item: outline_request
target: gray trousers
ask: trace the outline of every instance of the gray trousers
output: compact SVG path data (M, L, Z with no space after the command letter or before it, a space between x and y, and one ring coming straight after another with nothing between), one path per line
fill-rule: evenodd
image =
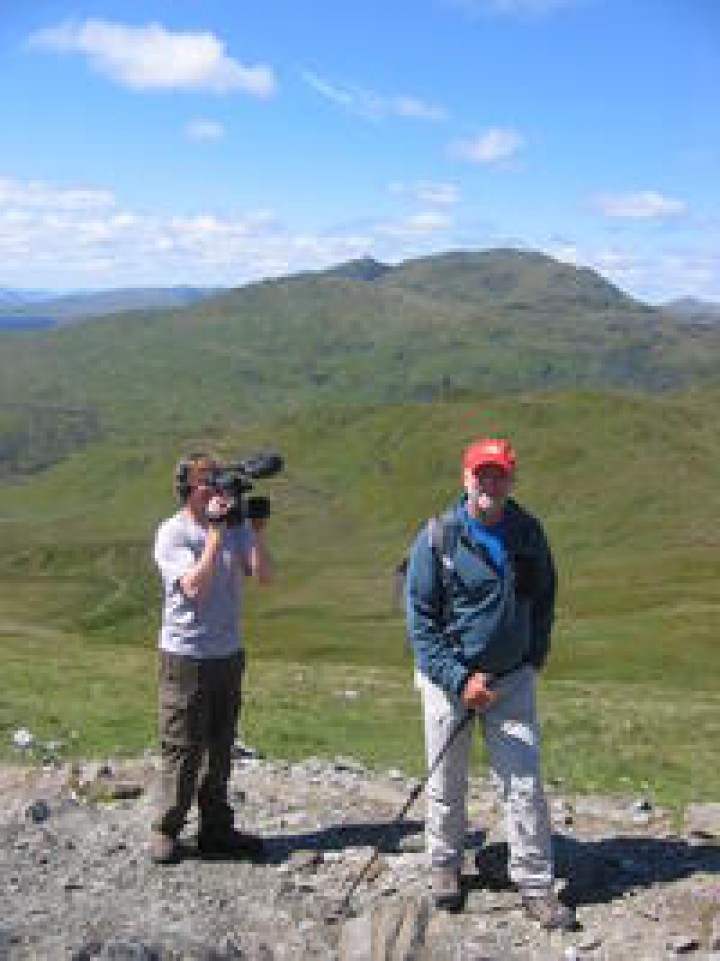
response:
M171 837L176 837L182 829L196 792L200 816L200 831L209 833L226 831L233 826L233 812L228 803L227 787L231 769L231 755L241 698L241 683L244 661L242 652L227 657L203 659L161 652L159 662L159 728L161 747L161 772L159 805L153 828Z
M494 705L479 716L493 778L499 786L505 811L507 838L510 851L509 877L526 893L543 893L553 884L553 866L549 815L541 778L538 723L536 714L534 669L528 664L498 680L495 686L500 696ZM470 721L461 731L428 782L427 799L426 842L431 866L461 867L467 827L467 790L470 747L474 722ZM415 680L423 699L427 760L429 769L441 750L453 728L465 715L465 708L418 672Z

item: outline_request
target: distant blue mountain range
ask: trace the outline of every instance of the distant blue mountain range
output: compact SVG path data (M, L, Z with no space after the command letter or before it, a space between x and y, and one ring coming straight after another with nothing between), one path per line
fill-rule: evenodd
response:
M135 310L161 310L190 306L221 292L220 288L182 287L163 288L127 288L65 294L58 294L54 292L0 288L0 330L31 330L46 329L80 320Z

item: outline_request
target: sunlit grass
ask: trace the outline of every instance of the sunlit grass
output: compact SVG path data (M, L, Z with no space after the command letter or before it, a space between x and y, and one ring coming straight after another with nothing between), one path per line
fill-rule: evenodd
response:
M520 450L519 497L542 517L554 546L561 578L553 652L542 685L548 773L578 788L640 789L645 782L662 799L719 796L711 752L717 741L720 599L720 427L715 394L658 398L581 394L362 408L330 408L208 439L211 445L232 456L263 447L277 447L287 456L287 472L261 486L274 503L269 535L277 569L276 584L262 591L249 586L244 621L250 664L243 729L249 740L272 755L298 757L307 753L354 754L373 763L422 771L421 731L401 610L394 604L392 571L423 520L457 495L459 450L480 432L509 434ZM194 437L96 445L21 486L0 488L0 753L10 757L9 733L27 726L43 738L67 740L79 752L137 751L155 742L155 651L160 599L150 551L155 525L174 509L170 484L174 459Z
M546 777L564 791L634 792L651 796L656 802L679 806L692 800L715 799L720 795L720 769L714 762L720 727L720 695L709 692L694 695L650 684L542 680L540 686L540 708L544 731L544 762ZM413 687L411 666L384 669L330 664L251 659L245 680L240 733L244 741L268 756L295 760L310 756L351 756L377 769L399 768L418 776L425 772L419 695ZM0 758L22 760L10 743L13 730L29 727L40 745L33 758L43 758L42 743L62 740L64 755L118 756L157 748L155 649L91 645L69 636L22 637L0 633L0 655L3 665L3 694L0 704ZM475 749L475 771L483 770L483 753L479 737Z

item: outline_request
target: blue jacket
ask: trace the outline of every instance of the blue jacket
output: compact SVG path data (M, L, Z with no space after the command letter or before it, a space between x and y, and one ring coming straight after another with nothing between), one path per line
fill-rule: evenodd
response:
M446 527L444 552L450 563L443 576L442 562L431 542L427 525L420 531L411 549L406 585L408 633L419 671L451 695L459 696L469 675L476 671L502 675L526 662L541 668L548 654L554 611L556 576L551 552L541 523L512 499L508 500L505 512L506 549L509 561L500 572L469 536L463 499L442 516Z

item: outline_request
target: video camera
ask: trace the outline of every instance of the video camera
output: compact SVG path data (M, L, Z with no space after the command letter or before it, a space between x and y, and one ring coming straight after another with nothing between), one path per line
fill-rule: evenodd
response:
M267 518L270 514L270 500L266 497L260 496L246 497L247 492L252 489L254 480L273 476L282 471L284 464L283 458L277 453L261 452L236 462L215 465L207 474L207 483L214 493L221 495L229 501L229 508L220 515L209 515L209 521L222 521L233 527L240 524L246 519ZM176 469L176 486L180 496L186 498L190 491L190 462L181 460Z

